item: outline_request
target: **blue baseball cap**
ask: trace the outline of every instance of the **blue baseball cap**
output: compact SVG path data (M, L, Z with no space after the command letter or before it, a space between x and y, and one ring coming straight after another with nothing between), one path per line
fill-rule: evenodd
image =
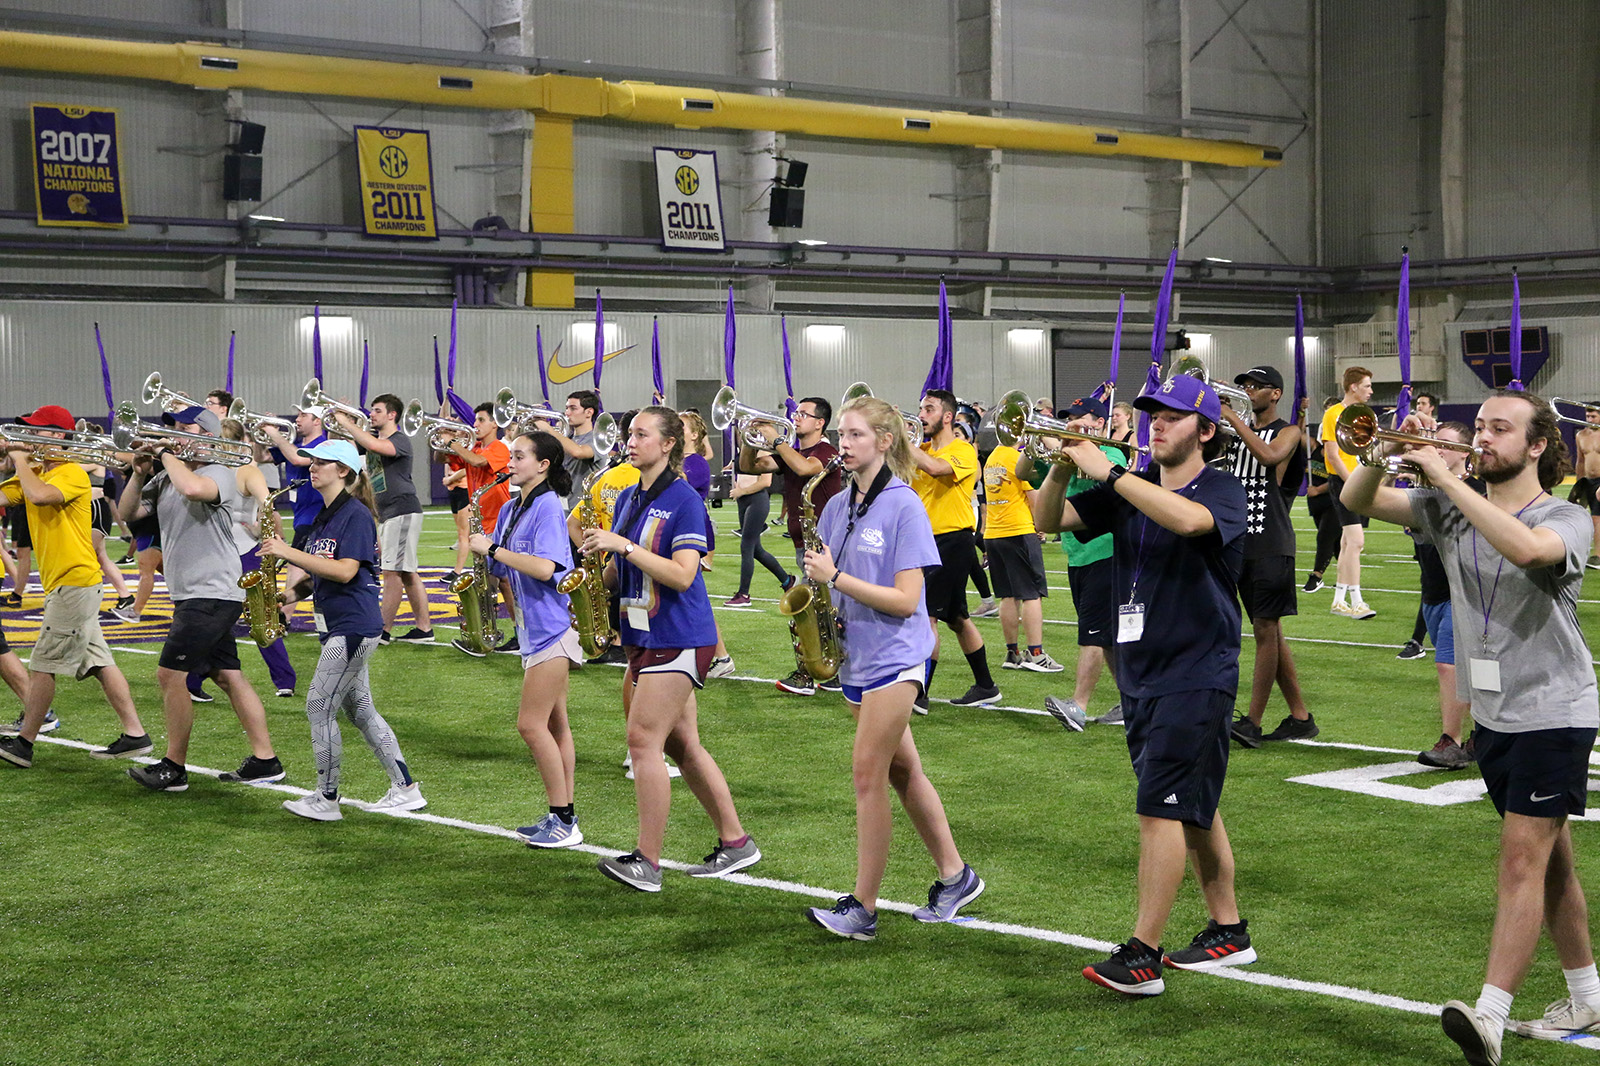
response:
M1062 410L1058 413L1058 417L1073 418L1087 415L1095 418L1104 419L1107 415L1105 400L1091 395L1087 397L1076 398Z
M362 470L364 466L359 453L353 442L345 439L333 438L324 441L310 449L300 448L297 453L303 457L338 462L353 472Z
M1216 424L1221 422L1221 404L1214 390L1205 382L1187 374L1178 373L1168 378L1154 392L1146 391L1133 401L1133 406L1138 410L1152 412L1165 408L1180 411L1194 411Z

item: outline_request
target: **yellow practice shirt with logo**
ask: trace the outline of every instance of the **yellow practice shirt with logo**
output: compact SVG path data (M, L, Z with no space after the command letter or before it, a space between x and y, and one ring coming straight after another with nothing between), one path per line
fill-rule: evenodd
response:
M1036 533L1026 494L1031 485L1016 478L1016 469L1021 457L1019 452L1015 447L1001 446L990 453L983 470L986 499L986 507L984 533L985 538L998 538Z
M611 467L596 480L590 491L590 498L596 509L600 529L611 530L615 503L623 490L638 483L640 479L639 469L628 462L621 462Z
M13 478L0 485L0 490L8 506L24 505L42 586L46 594L60 586L88 587L102 585L103 576L91 538L91 501L88 475L82 467L71 463L55 463L40 471L39 476L44 483L59 490L64 498L64 503L39 506L25 500L20 480Z
M1335 429L1339 416L1345 410L1346 406L1343 402L1332 405L1324 414L1321 426L1321 439L1323 443L1325 458L1330 451L1337 452L1346 469L1346 476L1355 471L1359 464L1358 459L1353 455L1337 447L1335 435ZM1335 476L1331 464L1327 464L1329 476Z
M916 471L912 484L929 516L933 534L937 535L959 530L976 528L976 515L972 503L978 472L977 451L973 445L957 437L942 448L934 449L931 442L924 442L920 447L931 457L944 460L952 466L952 474L936 479L920 469Z

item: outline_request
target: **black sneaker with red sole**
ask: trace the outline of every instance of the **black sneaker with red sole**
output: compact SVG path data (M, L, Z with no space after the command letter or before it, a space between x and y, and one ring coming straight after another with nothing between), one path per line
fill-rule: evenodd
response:
M1257 955L1251 944L1246 922L1242 920L1236 929L1225 929L1213 918L1204 930L1196 936L1188 947L1162 956L1165 965L1177 969L1205 971L1231 966L1249 964L1257 961Z

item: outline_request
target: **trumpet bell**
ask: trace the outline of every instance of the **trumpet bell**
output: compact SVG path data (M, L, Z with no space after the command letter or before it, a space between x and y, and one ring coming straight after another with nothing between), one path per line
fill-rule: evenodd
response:
M607 455L615 448L620 435L618 423L610 413L602 413L596 418L593 429L594 435L592 445L597 459Z
M847 387L842 397L839 405L841 410L851 402L860 398L870 398L874 395L870 386L866 382L858 381Z
M406 407L402 415L400 422L401 431L407 436L414 436L422 427L422 420L425 412L419 399L413 399Z

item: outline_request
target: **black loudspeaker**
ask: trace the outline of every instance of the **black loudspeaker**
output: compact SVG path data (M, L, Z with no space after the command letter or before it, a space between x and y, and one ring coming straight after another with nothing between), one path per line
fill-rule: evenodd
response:
M773 227L800 228L803 224L805 193L803 189L775 185L771 190L768 218L768 225Z
M802 161L790 159L787 166L786 175L783 183L791 188L798 189L804 185L809 165Z
M258 155L244 155L229 153L224 159L223 192L224 199L230 201L260 201L262 192L262 158Z
M254 155L261 154L264 142L265 126L261 124L244 121L239 121L237 137L231 149L239 154Z

